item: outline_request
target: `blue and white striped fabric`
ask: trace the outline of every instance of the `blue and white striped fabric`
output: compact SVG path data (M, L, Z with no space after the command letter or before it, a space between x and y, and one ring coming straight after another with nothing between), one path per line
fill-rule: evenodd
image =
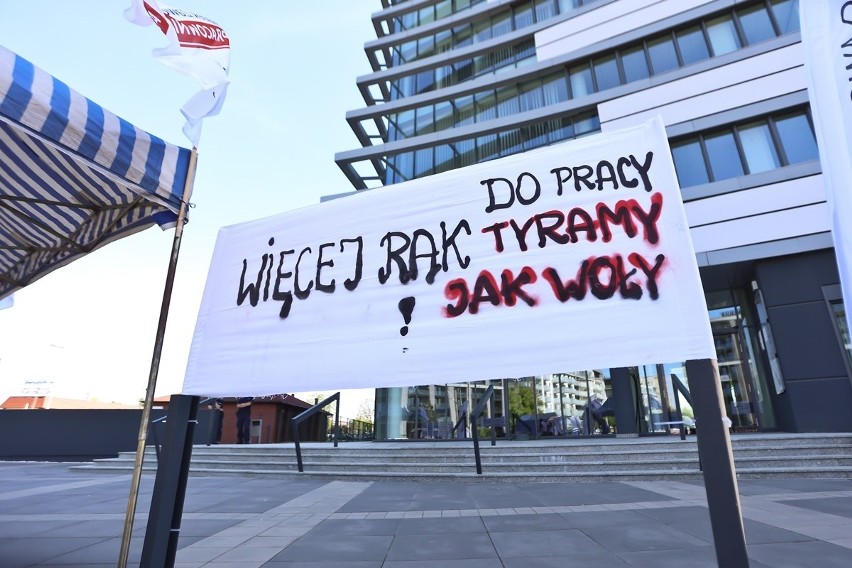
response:
M67 85L0 45L0 299L58 268L108 243L156 224L163 227L174 226L188 173L190 151L168 143L139 129L71 89Z

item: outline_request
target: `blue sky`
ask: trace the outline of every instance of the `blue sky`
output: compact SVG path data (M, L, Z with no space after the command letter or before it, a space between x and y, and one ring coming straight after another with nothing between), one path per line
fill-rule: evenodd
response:
M382 8L379 0L313 0L306 2L271 0L174 0L166 4L200 13L222 25L231 40L231 83L221 115L205 120L199 146L199 159L190 217L183 238L156 395L178 393L218 228L318 203L321 196L353 190L333 160L334 153L360 146L345 121L345 112L364 106L354 79L371 71L362 44L376 37L369 16ZM51 274L15 294L15 307L0 312L0 397L17 394L26 381L51 381L51 395L135 403L145 394L173 232L151 229L106 247ZM198 90L197 82L157 62L150 49L165 46L165 37L154 27L137 27L122 17L130 1L0 0L0 43L132 123L172 143L188 147L179 107ZM355 409L366 394L353 393L346 402Z

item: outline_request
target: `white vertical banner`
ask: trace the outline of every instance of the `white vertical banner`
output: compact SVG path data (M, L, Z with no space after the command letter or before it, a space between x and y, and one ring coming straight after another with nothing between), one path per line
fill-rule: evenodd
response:
M852 304L852 153L852 74L849 66L852 61L852 0L808 0L801 2L800 13L802 39L806 54L805 65L808 77L811 106L820 152L820 158L832 226L832 232L844 301L848 313Z
M13 295L10 295L6 297L1 299L0 300L0 310L10 308L14 305Z

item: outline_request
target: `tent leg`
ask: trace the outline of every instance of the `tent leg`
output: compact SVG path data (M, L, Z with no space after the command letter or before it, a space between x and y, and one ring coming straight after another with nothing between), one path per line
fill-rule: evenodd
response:
M137 442L136 454L130 489L117 568L126 568L127 564L140 483L151 410L155 391L167 320L178 260L184 224L186 219L188 201L194 182L197 160L197 151L194 147L191 153L183 196L177 219L170 258L167 272L149 375Z
M176 554L191 456L193 436L196 424L197 409L200 397L184 395L172 395L170 401L161 461L158 467L140 564L141 568L173 568Z
M686 361L686 368L696 421L699 458L703 468L704 481L718 566L728 568L748 568L749 564L737 481L728 429L723 422L723 399L716 360L704 359Z

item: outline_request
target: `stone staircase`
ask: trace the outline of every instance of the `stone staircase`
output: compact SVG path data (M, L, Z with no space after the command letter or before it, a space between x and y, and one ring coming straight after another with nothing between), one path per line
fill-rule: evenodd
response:
M646 480L697 480L702 479L695 435L683 440L676 436L640 438L558 439L527 441L498 440L496 447L487 440L480 441L482 474L476 473L472 441L360 442L341 442L336 449L331 443L302 443L304 473L298 472L294 444L232 445L194 446L190 470L191 476L220 476L356 480L449 481L457 480L493 482L580 482ZM737 473L740 479L771 477L852 478L852 433L835 434L734 434L731 438ZM135 452L125 452L114 458L96 460L87 464L70 466L71 470L82 472L127 473L133 470ZM156 468L156 454L150 447L144 461L143 473L153 473Z

